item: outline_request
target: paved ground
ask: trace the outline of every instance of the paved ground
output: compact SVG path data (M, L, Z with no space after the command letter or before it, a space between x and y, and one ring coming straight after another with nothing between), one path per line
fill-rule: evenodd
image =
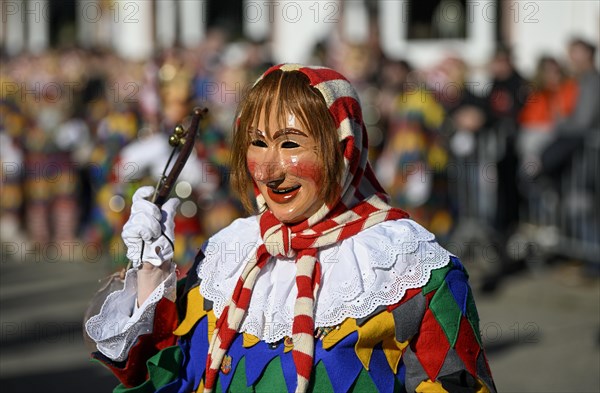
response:
M0 323L2 327L0 359L0 384L3 392L109 392L116 384L116 379L103 367L89 360L89 350L85 347L82 332L83 315L89 301L98 287L98 280L109 274L110 266L106 259L92 248L72 252L72 259L67 251L63 253L66 260L58 261L56 247L50 246L38 249L40 254L36 255L33 248L18 244L16 250L3 244L3 253L0 265ZM12 256L7 259L6 250Z
M525 272L506 280L494 297L480 296L476 298L480 314L482 335L486 343L492 370L499 392L600 392L600 281L596 279L582 279L578 267L561 265L532 273Z
M505 280L496 293L490 296L476 295L481 318L481 326L493 373L500 392L600 392L600 284L598 280L585 281L578 278L574 268L544 268L534 273L520 273ZM82 317L88 301L98 286L98 280L109 273L110 265L88 249L88 258L74 258L57 263L51 249L43 250L39 259L34 253L16 252L9 248L11 258L2 255L0 266L0 321L2 328L0 359L0 384L3 392L108 392L115 384L115 379L100 365L88 361L88 351L82 338Z

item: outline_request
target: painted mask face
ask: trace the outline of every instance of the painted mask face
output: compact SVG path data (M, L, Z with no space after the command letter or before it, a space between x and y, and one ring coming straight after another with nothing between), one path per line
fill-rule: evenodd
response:
M288 224L297 223L309 217L319 209L325 201L320 197L319 188L321 184L323 166L317 155L317 142L309 133L306 127L292 114L287 115L285 124L279 124L275 111L269 116L270 124L265 124L264 115L260 118L257 128L250 129L250 144L247 154L247 164L252 177L266 201L268 207L279 221Z

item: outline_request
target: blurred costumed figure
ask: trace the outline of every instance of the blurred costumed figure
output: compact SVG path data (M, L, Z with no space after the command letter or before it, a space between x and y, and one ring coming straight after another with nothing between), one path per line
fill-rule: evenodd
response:
M123 213L124 205L119 198L130 196L132 191L122 187L117 190L115 186L115 182L122 168L116 166L118 155L122 148L132 141L136 136L141 123L138 114L130 108L126 107L112 109L100 122L96 134L96 141L88 165L92 190L95 200L90 217L90 224L86 235L87 240L108 246L115 261L126 264L126 259L116 251L121 248L117 229L123 224Z
M453 220L448 208L445 170L448 159L446 144L440 132L445 116L444 108L439 104L436 98L407 64L399 81L393 81L398 89L395 97L389 90L381 97L388 102L386 106L388 119L386 143L376 165L377 176L390 195L394 204L410 211L412 215L440 238L444 239L452 227ZM400 71L389 65L386 73L391 80Z
M76 241L79 219L79 207L77 201L77 196L79 179L77 175L76 165L71 156L73 146L81 134L87 134L87 127L83 124L70 121L69 100L65 100L60 89L45 88L55 81L50 78L56 73L50 72L39 76L40 83L31 83L36 89L40 86L45 87L37 91L36 99L28 100L27 111L31 120L24 146L26 151L25 162L26 227L32 241L41 243L55 241L58 247ZM49 58L47 71L56 65L53 58Z
M0 105L0 147L1 177L0 181L2 196L0 200L0 223L2 230L0 234L2 241L15 241L21 238L21 216L24 202L23 193L23 149L22 145L26 123L26 119L17 106L2 98Z

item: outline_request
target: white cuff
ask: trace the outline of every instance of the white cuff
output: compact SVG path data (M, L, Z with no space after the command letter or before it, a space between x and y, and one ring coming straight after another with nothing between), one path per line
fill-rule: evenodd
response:
M85 325L86 330L90 338L96 342L98 350L113 361L124 361L127 357L130 349L141 335L151 333L153 326L155 309L158 302L164 297L172 301L176 299L176 265L172 264L170 274L164 281L160 283L141 306L137 308L137 269L129 269L126 274L124 288L109 294L101 308L100 313L90 318Z

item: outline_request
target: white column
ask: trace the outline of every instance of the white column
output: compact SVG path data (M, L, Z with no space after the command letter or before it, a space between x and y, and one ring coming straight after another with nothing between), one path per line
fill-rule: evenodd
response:
M491 0L480 0L476 1L468 1L466 12L466 33L467 37L464 55L470 63L477 65L484 65L492 56L494 52L495 38L495 27L498 22L496 14L497 9L500 5Z
M159 48L167 48L173 46L175 42L177 29L176 22L176 0L160 0L156 2L155 18L156 24L156 40Z
M243 23L243 29L244 35L255 41L263 40L268 38L274 22L273 15L269 19L268 9L265 1L253 0L244 0L242 13Z
M49 0L28 0L25 10L27 20L28 36L28 47L29 51L35 54L39 54L46 50L49 44L49 20L50 16L49 5Z
M6 26L7 18L5 15L5 11L4 6L5 8L5 2L4 0L0 0L0 5L1 9L0 16L0 42L4 44L5 40L5 30Z
M204 37L206 28L207 8L206 0L180 0L179 9L180 14L178 27L180 32L181 44L187 48L193 48L199 45Z
M15 55L22 51L25 43L24 36L25 30L24 1L2 1L2 20L5 27L6 36L4 38L5 47L8 55Z
M149 58L152 54L153 49L152 20L153 15L152 10L153 2L144 0L120 0L115 6L114 12L112 16L115 22L115 26L113 38L113 44L118 53L125 58L133 60L143 60Z
M315 44L327 36L331 31L342 19L342 9L339 1L295 1L285 0L270 3L266 13L263 17L272 18L273 40L273 55L276 62L293 62L304 63L308 61Z
M92 47L97 43L95 31L95 26L102 21L102 10L97 0L78 0L76 4L77 43L84 48L88 48Z
M359 44L366 43L369 37L369 19L368 12L363 0L351 0L345 2L343 12L343 35L344 39L350 42Z

